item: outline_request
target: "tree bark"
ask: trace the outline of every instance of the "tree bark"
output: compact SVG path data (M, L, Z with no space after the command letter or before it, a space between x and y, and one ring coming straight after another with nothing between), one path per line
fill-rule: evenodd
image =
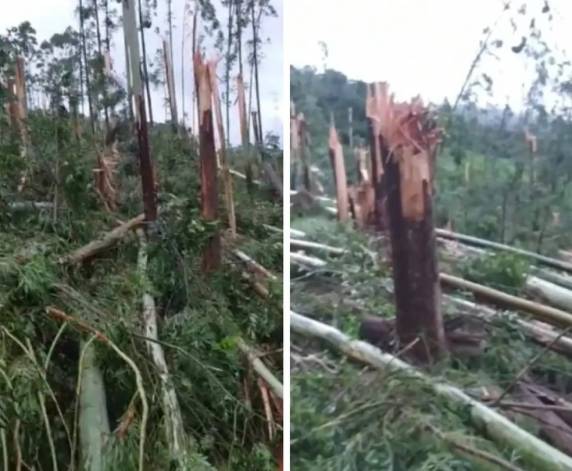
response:
M228 163L226 143L224 128L222 120L222 110L216 74L216 62L212 61L208 64L209 70L209 74L211 82L211 89L214 102L215 113L220 145L220 157L223 175L223 180L225 196L225 201L229 226L231 233L231 237L236 237L236 219L233 189L233 184L229 169Z
M337 217L340 222L348 222L349 216L347 182L344 159L343 154L343 150L338 138L336 130L332 124L330 128L329 145L329 154L335 182L337 209Z
M216 221L218 217L218 202L217 167L212 110L212 93L208 67L203 61L201 54L197 51L194 57L194 69L198 91L199 140L201 181L201 213L205 221ZM209 239L203 254L202 269L205 274L217 270L221 263L221 246L220 235L217 230Z
M93 6L95 15L96 25L96 33L98 49L98 53L102 68L100 71L100 77L102 81L102 91L104 102L104 110L105 128L106 134L109 133L109 113L107 101L107 96L106 75L104 72L104 57L102 43L100 24L99 17L99 9L97 0L93 0Z
M384 181L387 198L387 205L395 295L397 333L402 347L418 340L412 347L412 353L420 361L429 362L445 354L447 350L440 304L440 291L433 214L431 164L435 150L431 142L432 123L425 119L421 121L420 117L424 110L415 103L407 104L394 104L385 87L376 95L377 103L374 112L380 126L376 133L384 172ZM403 135L390 132L391 126L400 126ZM395 149L389 154L389 148Z
M252 2L251 13L252 28L253 38L253 59L254 75L256 95L257 105L258 131L261 142L263 139L262 114L260 96L260 85L259 81L258 60L258 33L257 29L259 21L257 22L255 18L255 1ZM259 17L260 20L260 14Z

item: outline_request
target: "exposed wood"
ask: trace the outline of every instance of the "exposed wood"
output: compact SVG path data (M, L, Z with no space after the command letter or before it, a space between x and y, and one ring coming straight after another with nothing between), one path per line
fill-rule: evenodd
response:
M237 85L238 105L239 118L241 141L242 146L248 146L250 142L249 135L249 130L247 117L246 102L244 81L243 80L242 75L239 74L236 78Z
M291 312L291 327L294 332L303 335L318 338L325 341L330 345L353 359L382 370L398 374L403 378L408 378L419 381L431 388L435 394L450 402L461 406L468 416L475 427L482 431L490 438L501 446L510 446L516 450L539 471L572 470L572 458L559 451L516 425L508 419L495 411L468 396L461 390L447 383L435 381L411 366L394 356L383 352L366 342L354 340L340 331L330 326L298 314Z
M308 256L298 252L292 252L290 255L290 261L303 266L314 268L322 268L326 266L327 262L315 257Z
M81 350L79 371L81 376L79 395L79 433L80 437L82 470L91 471L104 471L105 467L104 447L109 438L110 432L106 400L105 386L102 373L97 363L95 348L91 341L85 342L80 342Z
M337 217L340 222L345 222L349 220L349 215L347 180L342 146L339 141L337 132L333 124L330 126L329 139L329 153L335 182L337 207Z
M245 354L253 368L256 372L264 381L268 385L275 395L282 400L284 396L282 383L273 374L260 359L258 354L241 339L239 338L237 342L238 348Z
M300 249L312 249L335 255L342 255L348 253L348 251L340 248L314 242L290 238L290 246Z
M70 254L60 259L59 263L78 264L86 261L101 253L103 251L112 247L124 238L131 231L138 228L144 223L145 217L143 214L136 217L112 230L111 232L107 233L100 238L76 250Z
M234 248L233 254L244 263L246 264L250 271L256 274L273 281L277 281L277 277L268 270L246 254L240 250Z
M216 74L216 62L211 60L208 64L211 83L211 87L214 104L216 122L219 139L220 153L220 160L223 176L223 184L225 196L225 203L231 236L235 237L237 233L233 187L233 183L229 169L224 128L223 124L222 109Z
M201 214L205 221L216 221L218 217L217 161L216 156L212 110L212 94L211 83L208 65L204 62L201 53L197 51L194 57L194 67L195 79L198 86L199 136L201 183ZM221 261L221 244L220 235L217 230L208 241L203 254L202 270L206 273L219 269Z
M180 469L185 469L189 464L190 457L188 453L189 441L185 433L183 419L176 392L167 364L162 346L159 341L156 306L153 297L145 290L142 301L143 311L143 322L144 334L147 339L147 349L159 376L161 387L162 405L165 424L166 442L169 448L170 460L177 463ZM150 286L147 274L148 258L146 236L142 230L137 230L140 244L138 258L138 274L143 282L143 286Z
M548 257L532 252L503 244L498 243L463 234L457 233L443 229L436 229L436 234L440 237L453 240L458 240L465 243L482 247L514 253L535 260L541 264L547 266L569 272L572 272L572 264L564 261Z
M572 314L555 308L537 303L501 292L497 290L447 274L441 273L440 276L441 283L452 288L473 292L478 297L489 302L509 308L513 310L527 313L540 320L550 324L565 327L572 326Z
M387 208L391 248L398 338L402 346L408 345L419 337L422 341L415 345L412 350L419 360L429 362L444 354L447 348L441 311L440 290L433 215L431 164L441 134L434 119L419 100L408 103L395 103L384 85L376 94L374 104L370 103L368 114L376 124L374 129L379 145L376 152L380 150L384 173L383 180L387 197Z
M572 276L565 275L560 273L549 270L539 269L534 269L533 274L550 282L561 286L570 290L572 290Z
M526 280L524 288L526 293L533 297L541 300L546 303L569 312L572 313L572 291L563 287L537 277L529 276Z

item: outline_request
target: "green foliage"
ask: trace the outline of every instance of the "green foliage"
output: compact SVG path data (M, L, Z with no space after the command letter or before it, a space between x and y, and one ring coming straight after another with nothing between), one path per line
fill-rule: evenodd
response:
M495 253L468 259L459 268L462 276L467 279L478 283L483 284L508 292L518 292L522 287L526 279L529 268L529 261L526 259L513 254L501 253Z

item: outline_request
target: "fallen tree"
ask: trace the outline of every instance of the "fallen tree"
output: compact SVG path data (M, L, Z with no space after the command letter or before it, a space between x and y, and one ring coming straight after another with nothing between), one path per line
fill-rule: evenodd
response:
M293 331L302 335L319 338L351 358L379 369L402 375L404 379L417 380L430 387L436 394L467 411L473 424L490 438L502 446L508 445L516 450L524 457L539 471L572 471L572 458L568 456L517 426L507 418L472 398L459 389L447 383L435 381L393 355L385 353L364 341L352 340L349 336L330 326L298 314L291 311L291 326Z
M122 224L111 231L105 234L100 238L84 246L79 248L70 254L61 258L59 262L63 264L79 264L95 256L101 252L112 247L126 236L129 232L138 228L144 223L145 217L144 215L140 215Z
M143 313L143 324L148 352L157 371L160 380L163 412L165 424L166 440L168 446L171 461L177 463L180 469L184 469L189 463L190 458L187 449L189 443L184 430L183 419L175 388L169 372L163 349L159 341L158 335L157 316L154 298L146 291L149 283L147 275L148 256L146 236L140 228L137 232L139 239L138 268L139 276L143 280L144 292L142 297Z
M547 303L572 313L572 291L558 285L534 276L530 276L526 280L524 287L526 293Z

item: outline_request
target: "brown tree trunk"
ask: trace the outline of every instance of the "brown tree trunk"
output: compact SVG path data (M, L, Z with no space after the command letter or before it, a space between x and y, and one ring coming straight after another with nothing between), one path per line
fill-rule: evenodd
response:
M305 119L303 115L299 114L297 120L299 136L298 142L299 144L299 149L302 171L302 182L303 188L307 191L311 193L311 185L309 165L309 160L306 146L307 138L307 127Z
M249 144L249 131L247 115L246 104L245 90L243 78L241 74L236 77L237 83L238 105L239 115L239 119L241 135L241 143L244 148Z
M177 133L178 125L178 119L177 104L175 90L173 66L171 59L172 57L172 53L169 49L169 47L166 40L163 44L165 67L167 88L169 96L169 102L172 128L174 133Z
M199 140L201 184L201 215L207 221L217 221L218 213L217 167L211 97L212 93L208 67L204 62L199 52L196 52L194 58L194 69L198 91ZM220 234L216 231L209 240L203 254L202 269L205 274L218 269L221 262L221 247Z
M440 306L441 298L433 217L432 198L431 164L436 147L436 133L427 120L425 111L418 103L406 104L394 104L385 87L380 94L376 105L372 110L381 124L375 133L378 137L380 154L384 169L384 181L387 197L387 205L396 305L396 326L401 349L409 345L414 356L420 361L430 362L445 353L447 349ZM393 148L392 155L387 151ZM394 132L398 126L400 131Z

